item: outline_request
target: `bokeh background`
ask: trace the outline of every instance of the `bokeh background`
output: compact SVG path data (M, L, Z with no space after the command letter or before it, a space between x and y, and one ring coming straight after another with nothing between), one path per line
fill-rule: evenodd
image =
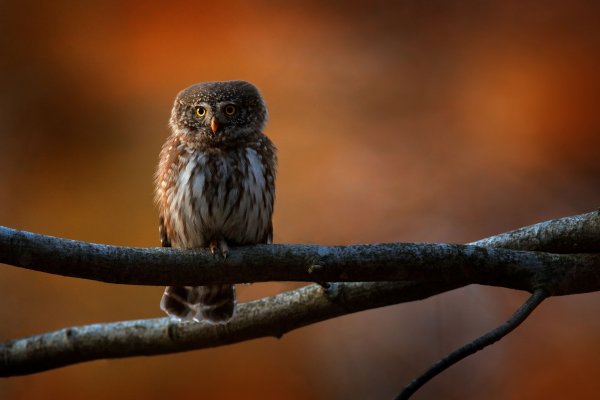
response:
M600 206L600 112L600 4L596 1L432 1L364 2L302 1L286 3L266 0L217 2L87 1L0 1L0 225L74 239L128 246L158 246L157 214L152 201L153 175L173 99L179 89L204 80L246 79L258 85L271 111L266 131L280 150L275 222L275 242L337 244L403 241L466 242L543 220L590 211ZM84 399L244 398L253 399L390 398L436 359L505 320L528 295L512 290L472 286L423 301L348 316L294 331L279 340L268 338L216 349L164 356L89 362L36 375L0 380L0 399L74 398ZM600 302L597 293L549 299L511 336L451 369L425 387L417 398L474 399L593 398L600 390ZM6 340L80 324L162 316L157 304L163 288L119 286L59 277L2 266L0 273L0 340ZM239 287L239 295L246 300L293 288L294 284L274 283Z

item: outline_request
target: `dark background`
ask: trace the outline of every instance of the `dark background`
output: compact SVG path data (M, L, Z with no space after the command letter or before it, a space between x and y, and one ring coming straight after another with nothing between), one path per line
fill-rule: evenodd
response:
M153 205L153 175L174 95L182 88L203 80L246 79L260 87L271 112L266 131L280 150L275 223L275 242L337 244L402 241L465 242L547 219L590 211L600 205L599 127L600 7L596 1L544 2L488 1L310 2L282 3L273 1L185 2L174 0L164 3L143 1L0 1L0 225L57 236L116 245L158 246L157 213ZM472 286L423 301L360 313L304 328L279 339L263 339L216 349L155 357L91 362L44 373L0 381L1 399L74 398L99 399L229 398L270 399L389 398L436 359L505 320L528 295L518 291ZM600 356L600 304L597 293L549 299L514 334L434 379L417 398L473 399L592 398L600 391L598 360ZM3 266L0 270L0 340L6 340L73 325L162 316L158 306L162 288L118 286L42 274ZM237 291L243 301L293 288L292 283L242 285Z

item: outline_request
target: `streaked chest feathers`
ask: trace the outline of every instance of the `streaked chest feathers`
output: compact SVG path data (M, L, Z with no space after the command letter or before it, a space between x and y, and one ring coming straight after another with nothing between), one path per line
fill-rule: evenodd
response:
M234 244L244 244L270 242L274 187L273 176L266 170L268 166L254 148L246 147L217 155L200 152L188 153L174 184L167 191L166 196L167 204L165 217L169 220L172 232L172 242L174 246L187 248L206 246L211 239L222 239Z

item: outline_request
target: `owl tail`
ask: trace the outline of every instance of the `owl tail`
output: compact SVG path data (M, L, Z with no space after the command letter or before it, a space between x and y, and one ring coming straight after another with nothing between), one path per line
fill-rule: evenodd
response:
M194 321L206 320L211 323L226 323L233 317L236 301L235 290L235 286L230 284L224 284L220 285L200 286L167 286L161 300L160 306L168 315L187 320L196 320Z

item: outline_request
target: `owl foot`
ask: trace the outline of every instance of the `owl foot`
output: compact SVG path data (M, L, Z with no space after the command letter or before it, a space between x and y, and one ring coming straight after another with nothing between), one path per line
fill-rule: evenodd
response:
M227 258L229 251L228 245L227 244L225 240L220 240L212 239L209 245L209 249L213 255L214 257L216 254L217 250L220 250L221 254L225 260Z

